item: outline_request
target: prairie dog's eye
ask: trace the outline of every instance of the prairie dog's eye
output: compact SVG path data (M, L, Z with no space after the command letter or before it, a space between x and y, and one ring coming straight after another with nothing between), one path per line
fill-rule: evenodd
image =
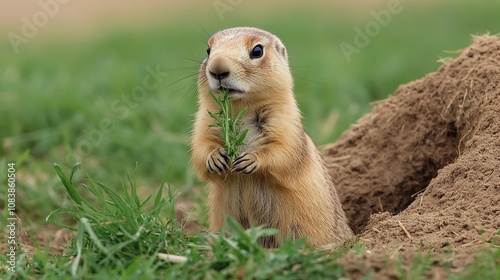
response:
M264 52L263 47L263 46L259 44L255 46L254 47L250 53L250 58L252 59L256 59L262 57Z
M211 51L210 47L207 47L206 52L207 52L207 56L211 55L210 54L210 49Z

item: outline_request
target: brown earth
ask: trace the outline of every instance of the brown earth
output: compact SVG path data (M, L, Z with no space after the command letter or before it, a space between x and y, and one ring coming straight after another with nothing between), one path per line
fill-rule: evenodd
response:
M335 179L338 191L352 227L366 243L368 253L360 256L349 255L343 258L348 273L356 279L371 269L390 279L392 271L384 270L385 260L399 256L408 264L418 253L430 251L432 255L439 255L441 263L451 268L460 268L473 260L474 252L489 245L500 228L500 38L491 36L474 37L474 44L462 51L459 57L445 62L437 72L429 74L421 79L399 87L395 94L377 106L373 111L362 118L336 142L326 147L324 151L330 172ZM431 277L439 278L444 274L438 270L429 272Z

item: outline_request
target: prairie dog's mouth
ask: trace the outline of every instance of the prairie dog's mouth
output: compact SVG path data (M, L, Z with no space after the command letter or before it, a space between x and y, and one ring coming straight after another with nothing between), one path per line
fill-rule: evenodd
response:
M216 90L223 92L221 91L226 91L230 94L240 93L244 93L244 91L239 89L227 87L223 87L221 86Z
M250 88L246 85L244 83L240 83L233 80L229 80L225 79L221 81L208 77L207 76L208 80L209 89L221 93L225 91L230 95L241 95L246 93L249 92Z

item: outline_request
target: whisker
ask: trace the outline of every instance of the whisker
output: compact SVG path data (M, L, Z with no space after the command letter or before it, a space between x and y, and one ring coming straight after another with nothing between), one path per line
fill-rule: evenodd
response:
M315 84L320 84L321 82L307 78L300 76L294 74L293 77L294 75L294 79L296 79L304 81Z
M197 82L186 85L181 89L185 89L185 93L182 96L180 100L180 101L184 101L187 99L187 95L188 96L192 97L197 95L193 94L190 93L197 93Z
M199 67L189 66L185 66L187 67L182 67L176 68L166 69L166 71L181 71L188 70L192 71L194 70L198 70Z
M198 75L198 73L192 73L194 74L190 74L186 76L176 80L173 82L163 87L159 88L159 90L155 92L157 92L161 91L167 88L180 82L193 77Z
M277 20L276 18L273 22L269 23L267 23L263 29L271 33L274 33L270 31L273 29L271 28L273 28L277 21Z
M194 59L192 58L184 58L182 59L186 60L196 63L196 64L199 68L199 65L204 61L202 60L200 61L199 59L195 57Z
M199 21L200 20L196 20L199 26L205 33L206 34L198 34L202 36L207 36L205 37L204 38L206 42L211 36L211 35Z

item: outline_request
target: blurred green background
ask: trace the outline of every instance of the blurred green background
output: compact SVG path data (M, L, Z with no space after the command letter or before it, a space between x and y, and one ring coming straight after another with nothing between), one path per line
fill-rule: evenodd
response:
M77 162L96 179L108 182L118 182L137 167L136 176L142 186L156 186L165 181L187 194L197 182L189 163L189 135L197 103L196 82L198 67L205 55L207 37L218 30L236 26L254 26L266 29L279 36L287 47L295 81L296 97L303 113L306 130L319 146L335 141L347 128L371 108L370 102L383 99L394 93L397 87L437 70L440 58L457 56L456 51L469 46L472 35L500 33L500 1L494 1L346 1L255 1L227 0L205 1L105 1L11 1L1 0L0 31L3 35L0 46L0 156L2 161L1 174L5 175L6 163L20 160L25 152L30 151L17 172L19 208L28 209L45 203L48 211L40 210L40 219L59 204L63 191L53 171L52 162L68 167Z

